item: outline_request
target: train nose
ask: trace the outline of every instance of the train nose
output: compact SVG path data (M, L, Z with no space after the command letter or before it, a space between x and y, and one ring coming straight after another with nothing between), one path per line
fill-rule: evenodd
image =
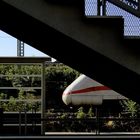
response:
M71 102L71 93L70 95L71 91L71 90L67 88L65 88L67 89L63 92L62 97L63 102L67 105L69 105Z

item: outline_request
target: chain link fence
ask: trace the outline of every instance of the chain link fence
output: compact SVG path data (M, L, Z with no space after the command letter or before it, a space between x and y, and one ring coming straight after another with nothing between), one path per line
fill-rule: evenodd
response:
M109 16L123 16L124 20L124 36L139 37L140 37L140 18L139 18L124 10L107 1L106 2L106 15ZM85 0L85 15L90 16L97 16L98 7L97 4L97 0ZM102 5L101 7L101 14L102 12Z

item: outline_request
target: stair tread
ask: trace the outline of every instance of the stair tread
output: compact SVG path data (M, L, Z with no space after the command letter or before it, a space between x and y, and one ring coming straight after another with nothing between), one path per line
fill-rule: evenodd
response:
M116 18L122 19L124 17L120 16L95 16L97 15L93 16L94 15L90 16L85 16L90 19L90 18L95 19L99 18L100 19L115 19L113 18L117 19Z

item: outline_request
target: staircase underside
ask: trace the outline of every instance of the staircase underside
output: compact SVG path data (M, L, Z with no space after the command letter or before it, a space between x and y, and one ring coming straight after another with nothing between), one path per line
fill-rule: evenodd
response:
M61 0L61 3L55 0L26 0L2 0L0 3L0 29L32 46L41 51L55 58L59 61L64 63L96 80L131 99L140 103L140 90L139 86L140 80L140 56L139 54L140 40L132 40L126 41L126 39L123 39L123 21L122 17L84 17L83 0L80 0L75 3L74 4L74 0L68 1Z

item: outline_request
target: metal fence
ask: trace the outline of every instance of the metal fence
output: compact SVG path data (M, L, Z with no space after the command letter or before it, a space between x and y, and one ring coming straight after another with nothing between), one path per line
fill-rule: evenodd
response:
M106 16L123 16L124 20L124 36L135 37L140 37L140 18L138 17L137 17L129 12L128 12L117 6L107 1L106 0L106 4L105 8L106 6L105 12L106 10ZM97 4L98 6L98 1L96 0L85 0L85 15L90 16L97 16L98 14L98 9L99 11ZM100 13L102 14L100 14L102 17L103 10L102 6L101 5Z
M77 133L82 132L88 133L90 134L101 135L104 133L108 134L110 133L114 133L114 132L119 134L124 133L128 134L129 133L135 133L140 134L140 118L130 117L126 117L120 116L122 117L116 116L118 117L113 116L103 117L95 116L91 118L79 118L71 117L71 115L68 116L70 117L64 118L57 118L60 112L56 114L54 116L43 118L42 121L44 122L45 126L45 131L46 133L53 132L73 132Z

